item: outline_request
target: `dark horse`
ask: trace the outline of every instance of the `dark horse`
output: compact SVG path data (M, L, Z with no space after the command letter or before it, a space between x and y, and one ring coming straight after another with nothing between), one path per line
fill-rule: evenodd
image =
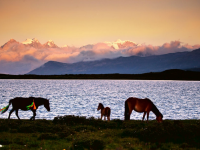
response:
M18 110L20 109L24 111L26 111L30 109L33 113L33 116L29 119L31 120L35 120L36 112L37 108L41 105L45 105L43 106L49 111L50 111L49 100L39 97L33 97L25 98L21 97L17 97L13 99L12 98L9 102L9 105L5 107L4 108L6 109L1 112L4 113L8 110L8 109L11 104L12 104L13 108L11 110L9 114L8 119L10 119L10 116L14 110L16 113L16 115L20 121L20 119L18 115Z
M125 102L125 120L130 120L130 116L132 112L132 110L135 110L137 112L144 112L142 122L144 119L147 112L147 121L148 123L149 114L151 110L156 116L156 120L159 122L162 122L163 115L160 112L150 99L146 98L145 99L141 99L133 97L128 98Z
M97 110L99 111L101 108L101 120L104 115L104 119L105 121L107 116L107 120L110 121L110 119L111 109L108 107L104 108L103 104L101 103L99 103Z

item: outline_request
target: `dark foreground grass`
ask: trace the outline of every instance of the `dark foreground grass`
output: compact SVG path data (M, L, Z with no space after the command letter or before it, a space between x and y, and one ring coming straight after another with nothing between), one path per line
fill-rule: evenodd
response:
M149 121L149 123L144 122L135 120L128 121L116 120L111 120L110 122L98 120L94 118L89 118L74 116L62 116L60 117L55 117L53 121L49 120L38 120L34 121L24 120L20 121L16 120L10 120L10 122L6 119L0 119L0 144L4 146L0 148L1 149L45 149L49 150L53 149L58 150L68 149L73 150L85 150L83 149L96 150L110 149L121 150L133 150L137 149L154 150L158 149L162 150L175 149L190 149L194 150L196 149L200 149L200 120L164 120L163 123L158 123L155 121Z

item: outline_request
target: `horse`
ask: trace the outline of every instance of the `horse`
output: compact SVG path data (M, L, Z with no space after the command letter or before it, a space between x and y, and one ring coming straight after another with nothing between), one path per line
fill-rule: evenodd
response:
M147 112L147 121L148 123L149 114L151 110L156 116L156 120L159 122L163 122L162 121L163 116L158 109L151 100L147 98L143 99L135 98L136 97L131 97L129 98L125 101L125 110L124 117L125 115L125 120L130 120L130 116L132 112L132 110L136 110L135 111L140 113L144 112L142 120L143 121L145 117L145 116Z
M35 120L36 112L37 108L42 105L44 105L44 107L48 110L46 111L50 111L49 100L44 98L38 97L30 97L26 98L22 97L16 97L16 98L9 100L9 105L8 105L2 109L0 110L2 113L2 114L6 112L11 104L12 104L13 107L10 112L8 118L9 121L10 119L10 117L14 110L16 114L16 115L20 121L20 119L18 115L18 110L20 109L24 111L31 110L33 112L33 116L29 119L31 120Z
M101 108L101 121L103 116L104 116L104 119L105 121L107 116L107 120L110 121L110 119L111 109L108 107L104 108L103 104L101 103L99 103L97 110L98 112Z

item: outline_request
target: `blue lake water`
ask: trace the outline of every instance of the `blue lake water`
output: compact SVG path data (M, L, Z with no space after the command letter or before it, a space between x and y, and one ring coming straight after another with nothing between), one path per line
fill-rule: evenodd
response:
M15 97L27 97L31 96L38 97L42 97L50 99L50 103L51 111L49 112L42 106L38 107L36 119L44 119L53 120L55 116L73 115L100 118L100 111L97 111L98 103L103 103L103 105L111 108L111 119L124 119L124 103L126 99L130 97L147 98L151 99L158 108L165 118L162 119L200 119L200 81L167 81L133 80L9 80L5 80L0 80L0 108L2 108L8 104L9 100ZM19 110L19 117L22 119L29 119L32 115L32 111L23 111ZM143 115L142 113L138 113L133 111L130 119L141 120ZM0 118L7 118L9 111L0 115ZM151 120L156 118L152 111L149 116ZM17 118L14 111L10 118ZM11 110L12 106L8 109Z

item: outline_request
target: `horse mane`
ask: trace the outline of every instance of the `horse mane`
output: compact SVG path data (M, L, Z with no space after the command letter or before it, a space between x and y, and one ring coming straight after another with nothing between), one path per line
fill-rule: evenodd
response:
M47 101L49 100L41 97L35 97L31 96L31 97L28 98L31 99L36 99L43 100L47 100Z
M102 103L99 103L99 107L100 105L104 110L104 107Z

